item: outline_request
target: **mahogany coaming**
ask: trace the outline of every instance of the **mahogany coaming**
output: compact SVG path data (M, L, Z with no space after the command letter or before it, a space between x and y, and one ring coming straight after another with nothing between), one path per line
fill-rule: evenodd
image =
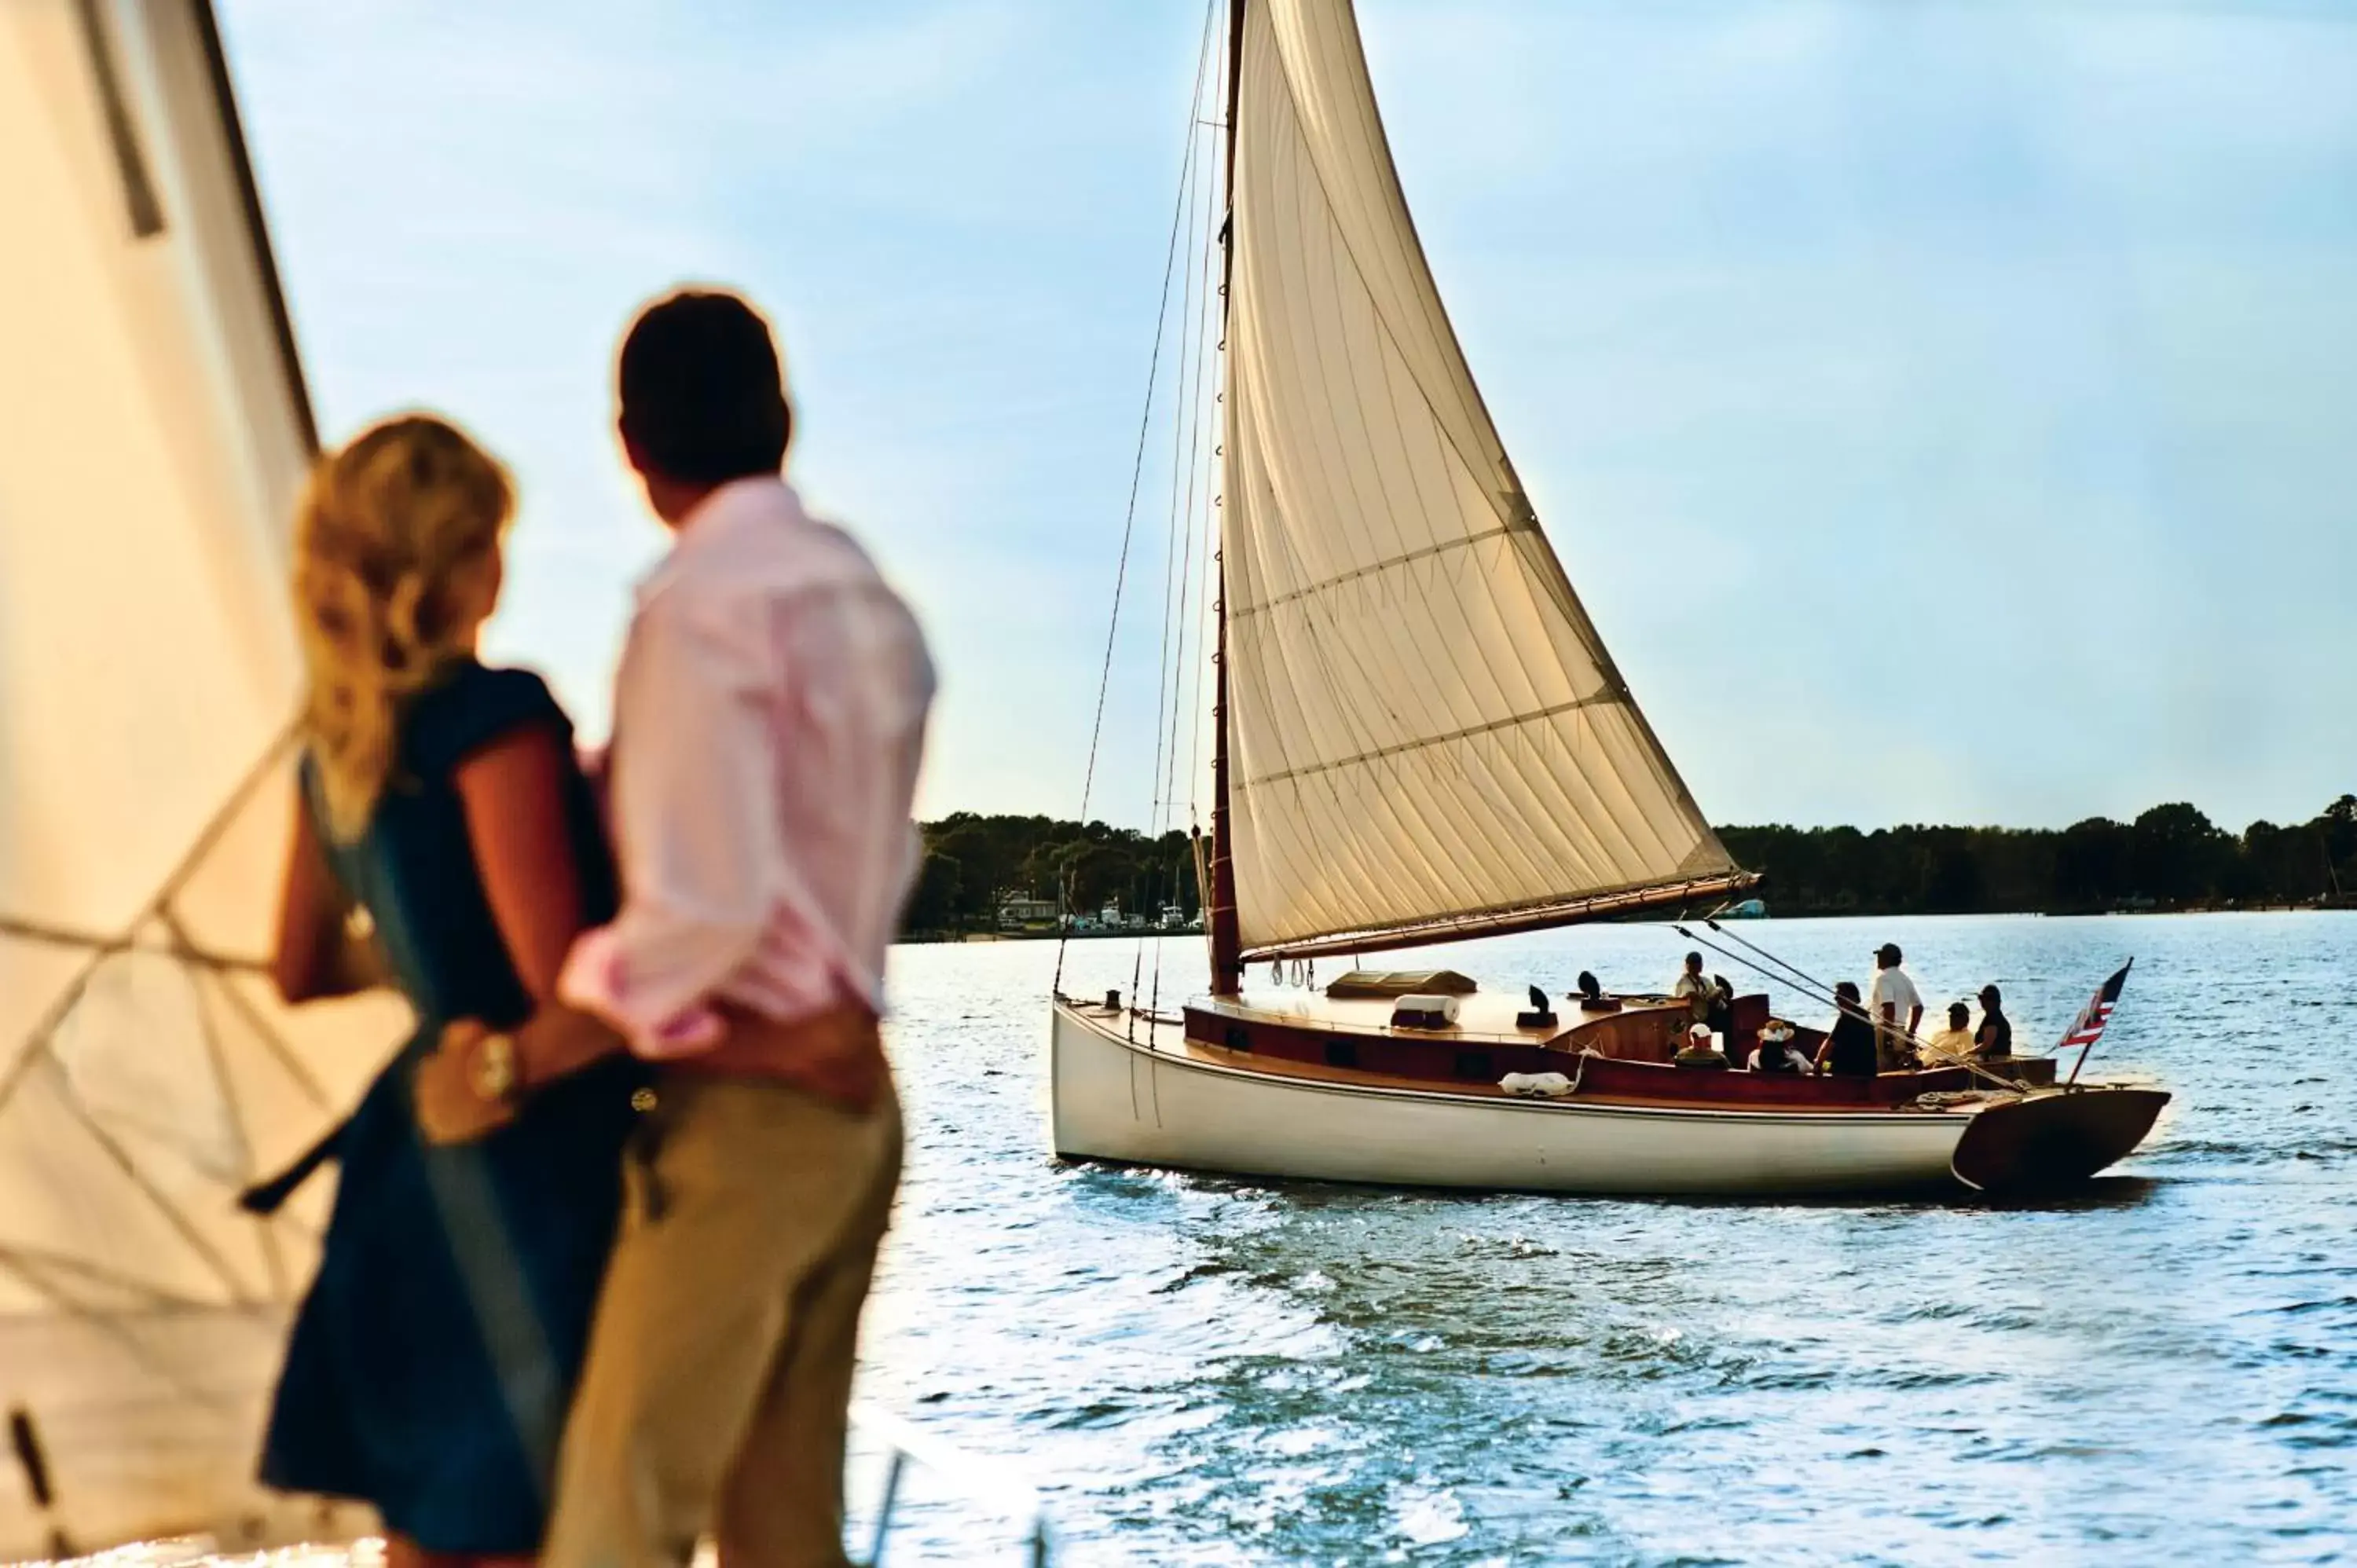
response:
M1666 1061L1687 1016L1682 1008L1647 1007L1591 1017L1551 1036L1534 1031L1525 1041L1436 1032L1428 1038L1399 1032L1303 1026L1189 1006L1185 1011L1187 1041L1237 1067L1265 1061L1278 1072L1308 1066L1320 1079L1494 1093L1502 1075L1555 1072L1577 1079L1579 1099L1631 1100L1654 1103L1890 1109L1928 1092L1953 1092L1973 1088L1972 1075L1961 1067L1881 1075L1870 1079L1676 1068ZM1582 1055L1589 1046L1604 1055Z

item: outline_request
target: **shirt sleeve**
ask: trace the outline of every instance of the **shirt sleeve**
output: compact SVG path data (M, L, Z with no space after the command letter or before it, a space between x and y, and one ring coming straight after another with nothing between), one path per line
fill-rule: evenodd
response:
M618 683L608 806L626 890L622 909L613 924L587 933L576 942L559 980L559 998L612 1023L642 1057L691 1055L717 1043L721 1030L710 999L756 952L782 893L786 871L780 832L775 727L770 710L779 682L768 624L759 601L707 603L681 593L649 602L633 626Z

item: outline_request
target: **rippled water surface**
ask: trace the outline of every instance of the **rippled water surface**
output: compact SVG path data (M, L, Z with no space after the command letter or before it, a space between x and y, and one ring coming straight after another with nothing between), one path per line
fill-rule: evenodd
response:
M868 1337L865 1392L1028 1470L1049 1494L1073 1563L1532 1564L1563 1563L2331 1562L2357 1552L2357 1066L2345 1043L2357 968L2357 916L2305 914L2061 920L2024 918L1753 923L1744 931L1825 978L1867 977L1871 945L1899 940L1932 1010L1993 979L2005 987L2021 1049L2051 1041L2112 967L2137 962L2095 1069L2164 1080L2179 1098L2142 1153L2078 1197L2046 1205L1707 1203L1418 1194L1055 1164L1046 1155L1042 1048L1052 944L903 948L894 957L895 1048L912 1119L910 1173ZM1583 966L1625 990L1664 987L1686 945L1664 928L1626 926L1473 943L1448 957L1488 983L1566 990ZM1065 988L1081 994L1153 977L1154 949L1101 940L1070 949ZM937 1507L897 1561L992 1561L953 1509ZM1161 950L1164 1003L1202 984L1199 940Z

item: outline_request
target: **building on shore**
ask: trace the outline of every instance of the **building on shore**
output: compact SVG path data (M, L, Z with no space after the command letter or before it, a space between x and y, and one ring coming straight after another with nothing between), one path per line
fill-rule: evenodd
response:
M1023 895L1004 895L998 905L996 924L1000 929L1011 931L1055 927L1060 911L1055 900Z

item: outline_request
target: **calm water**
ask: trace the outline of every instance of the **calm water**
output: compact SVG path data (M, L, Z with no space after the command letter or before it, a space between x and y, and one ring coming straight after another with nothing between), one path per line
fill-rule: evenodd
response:
M1745 931L1825 978L1867 978L1870 946L1897 939L1933 1011L1991 979L2004 985L2022 1049L2049 1043L2119 961L2137 963L2096 1066L2165 1079L2179 1097L2142 1154L2077 1200L2038 1208L1907 1204L1740 1205L1409 1194L1056 1165L1045 1155L1041 1056L1051 944L906 948L895 956L895 1047L912 1118L910 1175L871 1327L865 1392L1027 1468L1050 1494L1074 1563L1414 1564L2070 1562L2328 1563L2357 1556L2357 1067L2345 1040L2357 970L2357 915L1760 923ZM1487 983L1566 989L1583 966L1621 989L1664 988L1685 945L1664 928L1620 927L1478 943L1449 957ZM894 1560L990 1562L969 1515L936 1503ZM1067 990L1129 989L1137 945L1098 941L1070 950ZM1165 1004L1203 983L1199 940L1162 948Z

